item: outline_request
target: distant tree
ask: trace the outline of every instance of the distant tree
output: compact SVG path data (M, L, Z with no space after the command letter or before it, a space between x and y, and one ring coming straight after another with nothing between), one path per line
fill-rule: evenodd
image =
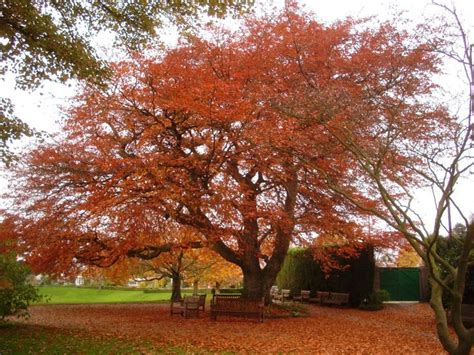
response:
M448 236L443 236L437 239L435 247L436 248L436 252L449 262L450 265L457 267L460 259L462 255L462 252L465 241L467 230L465 225L458 223L453 227L452 233ZM441 268L446 275L449 272L442 264ZM474 252L471 261L474 262Z
M128 275L128 279L132 279L139 281L150 282L165 279L171 279L172 283L172 294L171 298L173 300L182 298L181 290L182 282L187 281L193 284L194 292L198 292L198 283L201 281L223 283L236 283L242 278L240 269L234 265L226 261L216 253L206 248L188 249L175 248L165 253L162 253L157 257L150 260L144 260L137 258L130 258L123 260L123 262L112 266L111 269L124 268L123 275Z
M196 267L197 261L194 257L189 255L183 250L171 250L170 252L161 254L160 256L152 260L136 260L135 266L132 270L132 276L136 279L148 281L159 280L166 278L172 279L172 291L171 300L182 299L181 288L185 273Z
M396 266L399 267L419 267L422 260L420 256L418 254L413 248L409 247L401 250L400 251L396 261Z
M195 272L194 272L188 276L193 282L193 283L196 288L198 282L210 283L214 284L215 288L219 288L222 286L234 286L243 282L241 269L234 264L230 263L214 252L209 249L202 254L200 264L205 267L198 267Z

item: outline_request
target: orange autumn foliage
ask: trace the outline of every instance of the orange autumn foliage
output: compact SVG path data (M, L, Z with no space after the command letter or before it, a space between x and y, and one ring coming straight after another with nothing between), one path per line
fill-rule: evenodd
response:
M445 112L415 99L431 90L430 76L437 71L437 58L427 49L430 42L387 23L372 25L350 19L330 25L320 24L309 15L292 6L274 17L249 19L237 34L211 28L209 38L194 38L173 49L147 56L137 53L133 60L114 64L115 74L108 90L86 87L70 109L55 143L42 144L25 155L26 168L17 170L14 199L21 208L19 229L29 261L37 270L63 272L80 263L108 266L127 256L153 259L177 244L181 247L207 246L242 269L246 296L263 296L273 283L291 243L323 243L344 242L344 253L356 253L359 245L370 239L362 228L365 211L327 186L341 186L363 205L383 209L377 196L359 173L351 155L320 125L329 123L333 129L350 128L356 139L377 150L377 140L388 126L395 126L407 132L406 140L423 140L428 144L442 128ZM404 179L407 185L416 183L409 171L399 171L396 161L416 159L395 143L384 155L387 179ZM162 227L168 223L186 226L197 241L181 236L170 240Z
M130 280L134 280L141 281L147 284L156 280L158 281L164 278L183 280L189 283L197 282L203 285L216 283L237 284L241 282L242 278L241 270L235 265L226 261L219 255L208 248L190 249L177 249L164 253L157 257L151 260L142 260L138 258L126 258L106 269L94 267L89 268L84 274L93 278L101 278L119 284L125 284Z
M418 254L412 249L414 248L407 248L401 250L397 258L396 263L397 267L418 267L422 264L422 260Z

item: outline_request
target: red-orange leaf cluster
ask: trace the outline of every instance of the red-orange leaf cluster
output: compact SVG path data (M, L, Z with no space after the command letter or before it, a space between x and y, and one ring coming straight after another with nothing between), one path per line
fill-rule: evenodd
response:
M346 253L367 239L360 218L369 210L381 208L379 196L359 172L353 156L340 144L338 131L352 132L350 139L364 143L367 152L379 153L380 140L392 139L388 132L404 132L404 141L430 141L442 127L435 126L445 118L443 111L431 107L420 98L431 90L430 76L436 72L437 58L426 49L428 41L384 23L374 27L350 20L324 26L308 15L290 7L276 17L250 19L236 34L211 28L209 39L197 38L152 57L137 54L133 60L115 64L115 77L107 90L86 88L69 112L56 143L43 144L30 152L26 159L27 168L17 171L16 202L23 207L21 236L27 248L28 260L40 271L64 271L77 262L107 266L128 255L151 257L170 247L166 231L169 225L190 228L193 235L243 271L247 296L262 296L273 283L291 242L317 240L344 243ZM399 161L416 160L401 143L385 146L383 161L385 178L413 183L409 169L401 171ZM347 198L333 189L342 186ZM193 242L179 237L184 244ZM350 199L358 200L357 208Z

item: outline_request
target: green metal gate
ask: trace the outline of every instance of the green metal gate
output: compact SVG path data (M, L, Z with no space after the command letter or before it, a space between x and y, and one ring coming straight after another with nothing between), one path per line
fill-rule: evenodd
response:
M380 288L389 291L391 301L420 301L420 270L417 268L382 268L380 271Z

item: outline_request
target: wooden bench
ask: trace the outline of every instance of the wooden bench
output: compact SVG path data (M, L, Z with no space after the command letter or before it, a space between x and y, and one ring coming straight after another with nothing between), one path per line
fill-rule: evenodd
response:
M321 304L322 305L336 305L340 306L349 304L349 293L328 292L322 291L318 291L316 297L314 298L310 298L310 302L317 302Z
M281 295L279 291L277 286L272 286L270 290L270 297L272 301L277 301L277 302L281 301Z
M474 304L462 304L461 307L461 311L463 323L467 326L471 326L474 325Z
M200 294L198 295L199 299L199 307L204 313L205 311L205 306L206 298L207 294Z
M258 300L242 298L240 295L214 295L210 307L210 318L215 321L218 315L239 316L243 317L256 318L263 323L264 313L264 298Z
M270 292L272 300L272 301L276 301L280 303L284 301L286 301L290 299L290 289L283 289L280 291L279 292L277 288L276 289L272 289Z
M328 292L328 295L324 295L321 299L321 305L336 305L340 306L344 305L348 305L349 301L349 293Z
M294 295L293 300L303 302L309 302L310 298L310 291L308 290L301 290L301 292L299 296L295 296Z
M329 296L329 292L321 291L317 291L316 296L314 297L310 297L309 302L312 303L317 303L321 305L322 305L322 300L324 300L328 298Z
M180 314L186 318L189 318L191 314L195 314L199 318L199 310L201 307L200 300L200 296L187 296L183 299L173 300L172 299L170 307L170 315L176 314Z

